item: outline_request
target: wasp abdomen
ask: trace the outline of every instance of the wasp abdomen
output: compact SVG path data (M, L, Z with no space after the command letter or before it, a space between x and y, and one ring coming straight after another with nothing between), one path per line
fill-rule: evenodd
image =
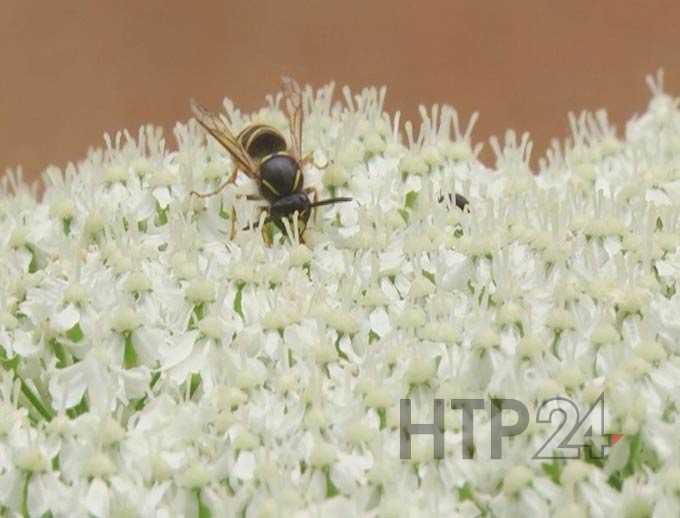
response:
M245 128L238 136L238 140L249 156L258 161L263 159L269 155L287 151L287 144L285 138L275 128L266 125L256 124Z

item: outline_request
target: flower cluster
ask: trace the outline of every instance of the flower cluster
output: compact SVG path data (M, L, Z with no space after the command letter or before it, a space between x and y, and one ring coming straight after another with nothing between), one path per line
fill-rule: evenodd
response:
M664 92L660 75L649 80L653 95L647 112L631 120L619 138L603 111L570 116L571 138L552 145L535 175L530 166L531 141L510 131L503 140L491 139L496 167L486 168L471 137L476 115L465 125L451 106L422 107L420 128L384 112L385 89L370 89L333 101L333 87L304 91L304 152L314 152L315 164L305 169L305 184L329 196L352 196L353 202L318 208L303 235L295 221L283 232L271 227L243 229L261 216L262 204L245 198L258 187L244 176L214 197L198 198L190 193L213 191L232 169L232 158L192 120L174 127L176 145L168 146L159 128L143 127L137 137L119 133L76 165L46 169L42 198L15 173L3 179L0 215L0 514L15 516L456 516L671 517L680 509L680 292L680 112L678 101ZM519 399L529 411L531 422L523 433L503 439L501 459L492 458L489 412L475 412L474 450L464 450L461 411L445 410L445 456L434 459L431 436L413 436L410 460L400 460L400 399L410 398L414 422L432 423L435 398ZM622 437L604 456L546 460L533 457L555 431L558 421L539 423L535 415L544 400L560 395L586 410L604 393L604 427L586 438L594 443L615 434ZM222 111L235 131L257 120L288 131L280 94L255 114L243 114L226 100ZM470 201L467 210L456 208L454 192Z

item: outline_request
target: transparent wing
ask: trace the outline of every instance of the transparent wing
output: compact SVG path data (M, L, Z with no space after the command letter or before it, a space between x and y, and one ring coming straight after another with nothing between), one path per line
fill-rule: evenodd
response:
M238 168L242 170L245 174L253 178L257 176L257 168L224 121L218 114L212 113L195 101L191 99L191 108L193 113L199 124L219 142L230 154L235 161Z
M302 141L303 111L303 101L301 88L295 80L289 77L283 77L282 80L284 89L283 90L286 105L286 109L289 121L293 151L297 159L300 160L302 156Z

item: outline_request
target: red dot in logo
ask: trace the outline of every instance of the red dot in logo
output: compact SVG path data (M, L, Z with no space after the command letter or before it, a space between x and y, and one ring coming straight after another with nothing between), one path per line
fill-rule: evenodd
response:
M613 433L610 435L611 439L611 446L613 446L620 440L625 436L623 434L619 434Z

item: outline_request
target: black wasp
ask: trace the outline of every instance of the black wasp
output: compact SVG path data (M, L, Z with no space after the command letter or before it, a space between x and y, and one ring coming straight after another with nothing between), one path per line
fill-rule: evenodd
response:
M289 218L297 212L298 218L303 224L303 230L300 235L301 239L312 209L324 205L352 201L350 197L340 197L318 200L318 191L313 187L304 187L303 166L312 161L312 154L302 158L302 142L303 110L302 93L297 82L289 78L283 78L285 103L290 128L291 146L276 128L263 124L248 125L235 137L221 116L208 111L195 101L191 100L191 108L199 124L217 140L230 154L234 162L234 168L228 180L214 192L198 195L204 197L219 193L229 184L235 182L239 170L258 182L260 196L248 196L249 199L263 199L268 202L266 222L272 221L285 234L284 218Z

